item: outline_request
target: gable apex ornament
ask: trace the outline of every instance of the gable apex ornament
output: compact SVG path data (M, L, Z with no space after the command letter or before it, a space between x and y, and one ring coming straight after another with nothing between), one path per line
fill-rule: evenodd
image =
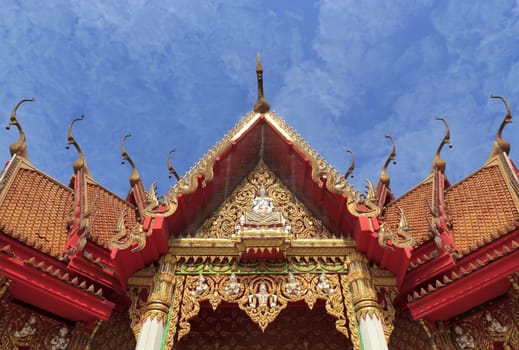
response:
M496 135L496 138L493 144L493 148L490 157L492 157L496 155L504 152L508 155L510 151L510 143L502 138L502 132L506 124L512 123L512 113L508 103L505 98L501 96L491 95L490 98L498 99L502 100L505 106L507 112L503 120L500 125Z
M395 157L396 159L396 147L395 142L393 137L389 135L384 135L384 137L390 139L392 144L392 147L391 152L386 160L382 169L380 175L379 181L385 185L387 187L389 187L390 182L390 178L388 174L387 173L387 168L390 162L393 162L393 164L396 164Z
M28 158L26 148L26 139L25 134L19 122L16 117L17 111L21 104L25 102L34 102L36 98L32 97L31 99L23 99L18 102L12 111L10 117L10 121L6 128L8 131L12 125L16 126L19 132L19 139L10 145L10 152L11 156L17 155L28 161Z
M443 122L446 128L446 133L440 144L437 149L433 163L432 169L431 172L435 169L437 169L442 172L445 172L446 166L446 162L440 156L441 150L443 149L444 145L448 144L450 149L452 146L450 142L450 130L447 121L442 117L433 117L437 120L439 120Z
M259 113L266 113L270 111L270 106L264 97L263 82L263 70L260 55L258 51L257 56L257 62L256 69L258 88L258 98L254 106L254 112Z
M91 176L90 172L87 165L86 160L82 151L82 150L76 141L72 134L72 129L74 124L78 121L84 120L84 115L81 116L72 120L69 126L67 134L68 141L66 149L70 149L70 145L73 145L76 149L78 153L78 158L73 163L73 167L74 173L77 173L80 169L84 169L86 175Z

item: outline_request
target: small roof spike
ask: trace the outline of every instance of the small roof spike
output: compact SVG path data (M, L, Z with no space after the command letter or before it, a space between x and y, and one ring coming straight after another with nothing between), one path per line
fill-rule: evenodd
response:
M353 174L355 163L354 154L352 150L348 149L346 149L346 152L351 154L351 162L350 166L344 176L344 177L347 181L348 177L354 178Z
M16 126L19 132L19 139L10 145L10 152L11 156L17 155L23 159L28 160L26 140L25 134L19 122L16 117L17 111L21 104L25 102L34 102L36 98L32 97L31 99L23 99L18 102L12 111L10 117L10 121L6 128L8 131L12 125Z
M387 173L387 168L389 164L392 160L393 164L396 164L395 157L396 159L396 147L395 142L393 137L389 135L384 135L384 137L390 139L392 144L392 148L391 152L386 160L382 169L380 175L379 181L385 185L387 187L389 187L390 182L390 178Z
M72 129L74 124L78 121L84 120L84 115L81 115L80 117L73 119L69 125L67 134L68 138L68 142L66 148L69 149L71 144L75 147L78 153L78 158L73 163L74 173L77 173L82 167L85 172L88 176L91 176L90 172L87 165L86 160L82 151L82 150L76 141L72 134Z
M130 176L130 184L132 187L137 184L140 180L140 177L136 167L133 161L128 154L125 149L125 140L133 135L129 133L123 137L121 144L121 151L122 159L121 164L124 164L126 160L130 165L132 169L132 172Z
M508 103L504 97L492 95L489 97L502 100L505 106L507 112L503 120L500 125L496 135L496 138L493 144L493 148L491 153L491 157L503 152L508 155L510 151L510 142L503 140L502 136L502 132L506 124L512 123L512 113Z
M254 112L259 113L265 113L269 112L270 108L269 104L264 97L263 82L263 70L260 55L258 51L257 56L257 63L256 68L258 87L258 98L254 106Z
M180 179L180 177L174 168L173 168L171 160L171 154L175 152L176 151L175 147L168 152L168 163L167 163L169 174L169 178L173 177L171 176L173 175L176 179L178 182Z
M437 120L439 120L443 122L446 128L446 133L440 144L437 149L433 163L431 173L435 169L437 169L441 171L441 172L445 172L446 166L446 162L440 156L441 151L444 146L444 145L448 144L450 149L452 146L450 142L450 130L447 121L442 117L433 117Z

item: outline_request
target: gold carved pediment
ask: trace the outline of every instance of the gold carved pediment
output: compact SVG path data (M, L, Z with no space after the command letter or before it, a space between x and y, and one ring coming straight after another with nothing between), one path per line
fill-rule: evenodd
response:
M253 222L254 216L254 201L262 189L266 190L266 194L272 201L273 206L272 213L267 215L269 219L283 222L283 228L292 239L313 238L331 238L335 237L323 224L320 220L309 211L264 163L260 162L254 170L249 173L231 194L210 217L205 220L194 236L198 238L232 238L239 234L241 224L243 230L243 221ZM266 218L267 214L262 214Z

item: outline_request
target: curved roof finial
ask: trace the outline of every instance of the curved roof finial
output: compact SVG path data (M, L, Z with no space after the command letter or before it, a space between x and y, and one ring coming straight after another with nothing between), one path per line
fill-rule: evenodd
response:
M175 147L168 152L168 164L167 164L169 172L169 177L170 179L172 175L175 176L176 180L179 181L180 179L180 177L176 171L173 167L171 161L171 153L177 152L176 151Z
M129 133L123 137L121 144L121 149L122 159L121 164L124 164L127 160L130 165L132 169L132 172L130 176L130 183L132 187L137 184L140 180L140 177L135 165L133 161L128 154L125 149L125 140L133 135Z
M507 113L504 118L500 125L494 142L492 151L491 156L493 156L503 152L508 155L510 151L510 142L503 140L502 136L502 132L506 124L512 123L512 114L509 105L504 97L492 95L489 97L494 98L501 99L505 105Z
M439 120L443 122L446 128L446 133L440 144L437 149L433 163L431 172L432 170L433 172L435 168L443 172L445 172L446 166L446 162L440 156L441 151L445 144L448 144L450 149L452 146L450 142L450 130L448 124L444 118L442 117L433 117L437 120Z
M72 130L73 126L77 121L81 121L84 119L84 115L81 116L72 120L69 125L67 135L68 141L66 149L69 149L71 144L75 147L78 153L78 158L73 163L74 173L78 172L82 167L87 175L91 176L90 172L87 166L86 160L82 151L72 134Z
M387 168L389 164L392 160L393 164L396 164L395 158L396 156L396 147L395 142L393 137L389 135L384 135L384 137L390 139L392 143L392 148L391 152L386 160L382 169L380 175L379 181L385 185L387 187L389 187L390 182L390 178L387 173Z
M32 97L31 99L23 99L18 102L12 111L10 117L10 121L6 128L8 131L12 125L16 126L19 132L19 139L10 145L10 153L12 157L15 154L27 160L28 160L28 157L26 149L26 139L25 134L19 122L16 117L17 111L21 104L25 102L34 102L36 98Z
M348 149L345 151L351 154L351 162L350 166L346 172L344 176L344 178L347 180L350 175L352 179L354 177L353 174L355 163L354 154L352 150Z
M261 62L261 58L259 52L257 54L257 64L256 68L258 87L258 98L254 106L254 112L259 113L266 113L270 111L270 106L264 97L263 84L263 70Z

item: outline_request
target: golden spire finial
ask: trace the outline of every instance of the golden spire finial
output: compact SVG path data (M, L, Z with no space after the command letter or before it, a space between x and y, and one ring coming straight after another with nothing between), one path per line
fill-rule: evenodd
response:
M129 161L128 162L132 168L132 172L130 176L130 183L132 187L135 185L140 181L140 177L134 163L130 157L127 153L125 149L125 140L133 135L130 132L123 137L121 144L121 149L122 159L121 164L124 164L125 161Z
M346 149L346 153L347 152L351 154L351 162L350 166L344 176L344 178L347 180L351 175L352 179L354 177L353 174L355 162L354 155L353 151L349 149Z
M263 84L263 70L261 62L261 58L259 52L257 54L257 64L256 68L258 87L258 98L254 106L254 112L259 113L265 113L269 112L270 108L270 106L264 97Z
M18 102L12 111L10 117L10 121L6 128L8 131L11 125L16 126L19 132L19 139L10 145L10 153L12 157L15 154L27 160L28 158L26 148L26 138L22 128L16 117L17 111L21 104L25 102L34 102L36 98L32 97L31 99L23 99Z
M440 117L435 117L436 120L439 120L443 122L446 128L446 133L440 144L437 149L433 163L431 172L432 170L433 172L435 168L443 172L445 172L446 166L446 162L440 157L440 153L444 145L448 144L450 149L452 146L450 142L450 130L448 124L444 118Z
M91 175L87 166L86 160L82 151L75 139L72 135L72 130L73 126L77 121L81 121L84 119L84 115L81 116L71 121L69 125L67 134L68 138L68 142L66 148L69 149L71 144L75 147L78 153L78 158L73 163L74 173L78 172L82 167L86 174L90 176Z
M179 175L173 167L171 161L171 153L173 153L177 150L174 148L168 152L168 162L167 164L169 172L169 177L170 179L172 175L175 176L176 180L179 181L180 179Z
M512 123L512 114L509 105L505 99L501 96L492 95L489 97L494 98L501 99L505 105L507 113L504 118L498 130L493 146L491 157L498 154L503 152L508 155L510 151L510 143L502 139L502 132L506 124Z
M382 169L380 175L379 181L385 185L387 187L389 187L390 182L390 178L387 173L387 168L389 164L392 160L393 164L396 164L395 158L396 156L396 149L395 142L393 137L389 135L384 135L384 137L390 139L392 143L392 148L391 152L386 160Z

